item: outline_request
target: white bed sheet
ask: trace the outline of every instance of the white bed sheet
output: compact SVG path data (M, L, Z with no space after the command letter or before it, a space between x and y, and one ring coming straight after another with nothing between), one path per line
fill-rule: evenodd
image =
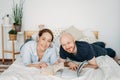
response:
M97 62L99 66L99 68L98 69L86 68L83 69L80 75L80 77L77 77L77 76L76 72L72 71L71 72L68 68L64 68L63 71L59 72L55 75L54 76L50 75L43 75L40 73L40 69L38 69L31 67L25 67L22 63L21 59L19 58L5 71L0 75L0 80L120 80L120 66L111 58L107 56L102 56L97 58Z

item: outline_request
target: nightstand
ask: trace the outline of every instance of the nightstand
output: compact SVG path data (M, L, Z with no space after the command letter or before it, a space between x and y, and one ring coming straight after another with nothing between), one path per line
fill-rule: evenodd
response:
M4 63L5 59L4 61L5 57L5 55L4 57L5 53L10 53L12 56L12 61L13 63L15 59L15 55L20 53L18 50L16 53L15 48L15 42L18 40L9 40L9 37L8 32L12 27L12 25L2 25L2 63ZM11 50L9 49L10 50L6 49L6 47L7 47L11 48ZM11 45L8 45L7 42L11 43ZM17 35L18 35L18 34L17 33ZM12 47L10 47L10 46L11 46Z

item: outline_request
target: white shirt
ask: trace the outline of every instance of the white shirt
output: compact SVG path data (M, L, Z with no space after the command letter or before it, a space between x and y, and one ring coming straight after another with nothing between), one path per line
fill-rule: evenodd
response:
M49 65L53 64L57 61L58 57L55 49L55 47L52 43L52 47L49 47L45 52L45 53L40 61L38 61L38 57L36 49L37 50L36 46L37 48L37 42L35 41L30 41L26 43L25 43L21 49L21 51L20 51L22 59L24 64L27 65L32 63L45 62Z

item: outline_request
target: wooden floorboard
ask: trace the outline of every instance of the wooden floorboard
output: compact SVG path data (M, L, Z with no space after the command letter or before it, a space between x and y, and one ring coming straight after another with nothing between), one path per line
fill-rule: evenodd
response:
M0 59L0 76L2 73L3 72L7 69L9 68L9 67L12 63L12 59L5 59L4 65L2 62L2 59Z
M12 59L5 59L4 64L9 65L12 64ZM3 64L2 61L2 59L0 59L0 64Z

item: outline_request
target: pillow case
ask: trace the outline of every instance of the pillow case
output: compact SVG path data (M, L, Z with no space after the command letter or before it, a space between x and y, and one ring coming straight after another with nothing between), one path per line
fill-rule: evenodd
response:
M82 38L83 37L82 33L83 32L79 30L73 26L69 27L69 28L64 30L64 32L70 33L75 39L76 40L78 40Z
M97 40L89 37L85 37L77 41L85 41L89 43L93 43L97 41Z
M34 40L37 41L38 39L38 33L34 33L31 37L33 41Z
M99 40L96 39L96 37L93 31L88 29L83 31L82 32L82 38L78 40L81 41L85 41L89 43L93 43Z
M83 30L82 33L83 33L83 37L87 37L91 38L96 39L94 32L92 30L86 29L88 30Z
M60 37L63 32L63 29L61 28L57 28L53 30L52 31L54 35L54 38L53 43L55 44L56 52L57 50L57 55L59 55L60 45Z

